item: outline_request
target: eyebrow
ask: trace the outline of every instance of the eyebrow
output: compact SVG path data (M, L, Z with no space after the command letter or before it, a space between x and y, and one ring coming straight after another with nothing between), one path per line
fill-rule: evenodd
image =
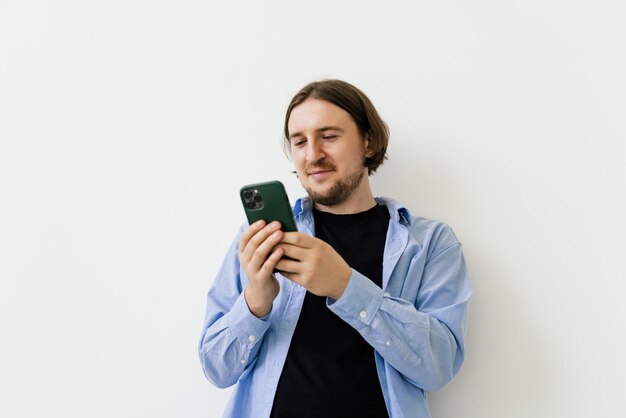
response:
M317 129L316 130L317 133L322 133L328 131L336 131L342 133L346 132L341 128L336 126L324 126L324 127ZM301 133L303 132L296 132L290 135L289 136L289 140L290 140L295 137L304 135Z

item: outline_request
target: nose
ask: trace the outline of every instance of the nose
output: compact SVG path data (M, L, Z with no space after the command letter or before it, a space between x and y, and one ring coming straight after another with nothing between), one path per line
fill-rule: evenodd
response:
M311 162L315 162L322 159L326 157L326 156L323 150L322 144L318 140L309 141L307 149L307 161Z

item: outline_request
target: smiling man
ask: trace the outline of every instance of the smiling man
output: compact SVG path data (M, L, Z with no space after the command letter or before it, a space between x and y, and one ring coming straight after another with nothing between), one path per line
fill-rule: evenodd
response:
M364 159L370 158L375 153L369 148L371 131L362 134L348 112L327 101L313 98L308 99L291 108L286 130L292 155L296 169L303 186L316 204L321 210L338 213L353 213L372 207L374 202L369 185ZM386 135L383 129L382 135Z
M351 84L338 80L323 80L306 86L293 97L285 116L285 138L297 175L308 195L295 203L294 213L299 232L281 232L279 224L258 222L241 228L208 294L206 317L198 349L205 376L220 388L236 385L224 417L430 417L425 393L445 386L460 369L464 356L464 341L471 288L459 241L445 223L412 216L407 208L393 199L373 197L368 177L385 161L389 130L366 95Z

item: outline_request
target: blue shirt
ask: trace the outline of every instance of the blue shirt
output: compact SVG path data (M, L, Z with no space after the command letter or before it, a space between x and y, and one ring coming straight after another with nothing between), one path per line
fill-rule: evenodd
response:
M390 218L383 259L383 282L381 288L354 269L347 286L339 300L326 299L328 308L358 331L375 350L375 358L378 375L390 417L430 418L425 392L440 389L450 381L460 369L464 356L464 342L471 289L461 246L450 227L441 222L411 216L406 208L393 199L377 198L377 203L387 205ZM246 223L239 231L208 293L205 320L199 344L199 356L205 374L212 383L221 388L236 385L223 417L231 418L261 418L269 416L277 386L304 298L306 289L276 273L281 288L269 314L260 319L250 313L242 293L248 280L237 256L239 237L247 227ZM313 236L314 226L311 199L303 198L296 202L294 214L299 231Z

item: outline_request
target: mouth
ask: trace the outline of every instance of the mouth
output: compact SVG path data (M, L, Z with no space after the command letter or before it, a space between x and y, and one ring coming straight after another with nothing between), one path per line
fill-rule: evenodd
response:
M334 170L323 170L318 169L310 171L307 174L311 177L315 179L321 179L326 177L330 175Z

